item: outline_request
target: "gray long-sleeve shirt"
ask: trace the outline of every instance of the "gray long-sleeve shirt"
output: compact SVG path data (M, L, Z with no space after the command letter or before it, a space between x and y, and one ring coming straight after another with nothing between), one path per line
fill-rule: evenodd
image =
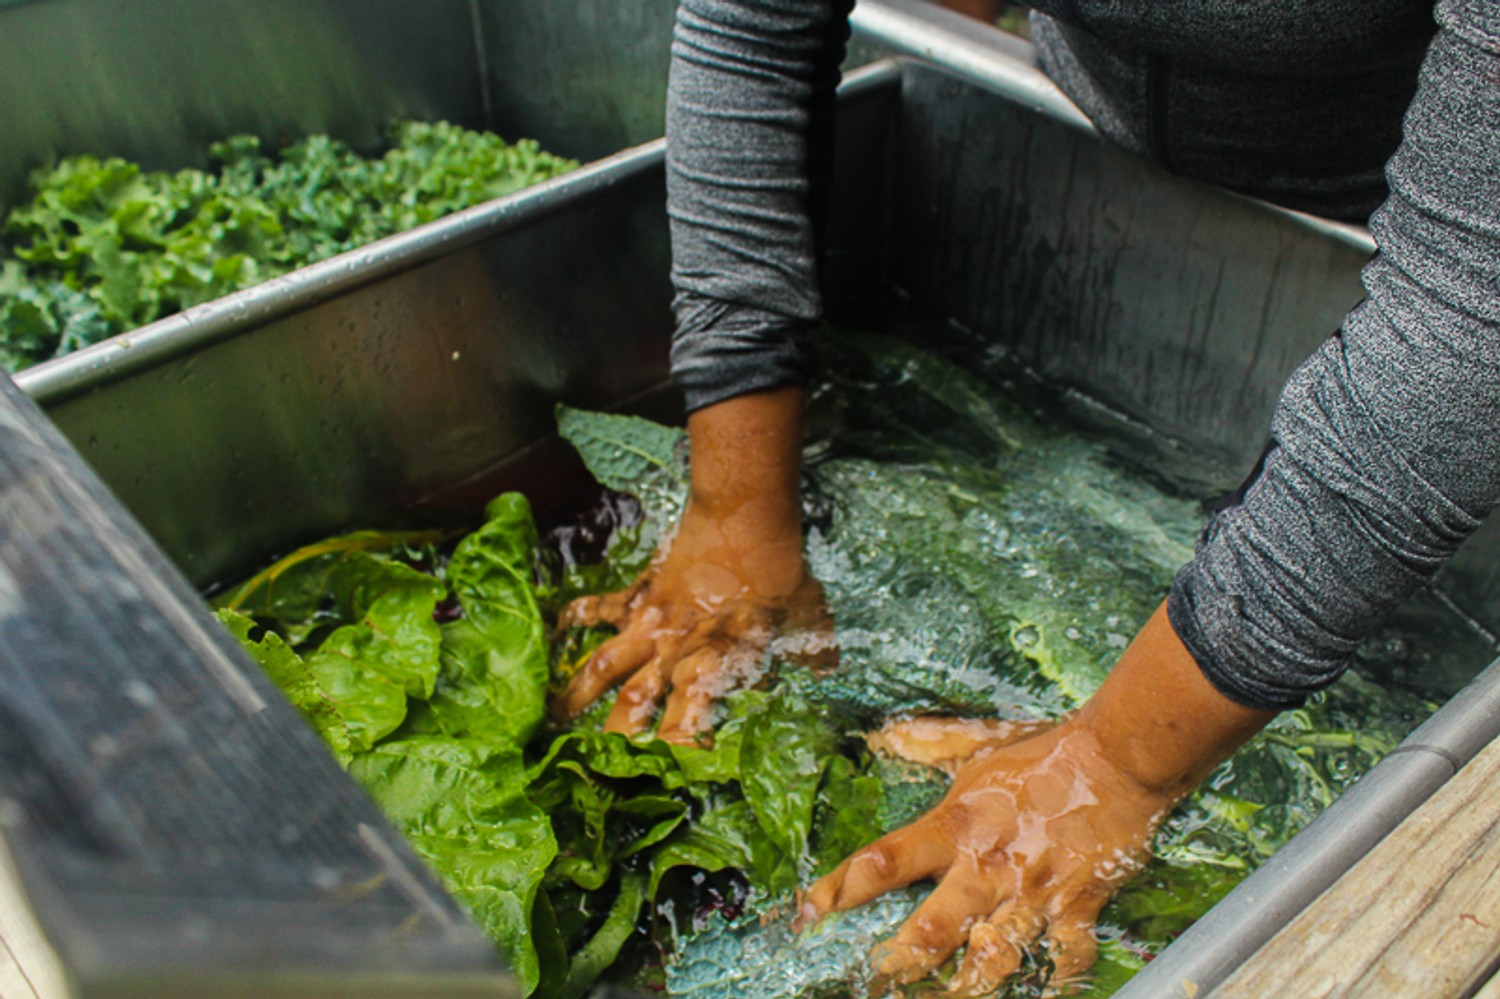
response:
M1042 65L1108 137L1183 173L1296 207L1339 217L1369 219L1381 251L1363 273L1367 298L1288 383L1273 420L1274 447L1243 502L1214 519L1168 598L1172 623L1210 680L1235 701L1257 707L1288 707L1334 679L1358 643L1458 548L1500 498L1500 4L1492 0L1440 0L1434 37L1431 0L1370 5L1360 0L1167 0L1145 5L1106 0L1036 0L1035 33ZM819 316L813 224L831 94L847 16L842 0L682 0L668 107L669 195L678 319L672 366L692 408L803 377L797 333Z

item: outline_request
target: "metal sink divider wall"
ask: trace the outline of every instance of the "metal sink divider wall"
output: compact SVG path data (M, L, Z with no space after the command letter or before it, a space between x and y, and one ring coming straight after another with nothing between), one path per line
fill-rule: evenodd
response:
M556 154L592 160L661 136L673 0L624 0L612 3L552 3L523 0L242 0L209 5L195 0L134 0L127 4L80 0L23 0L0 8L0 135L0 212L20 198L28 170L62 156L84 153L124 156L155 170L203 165L208 143L238 132L252 133L274 143L324 131L362 150L379 148L386 125L394 118L439 119L490 129L509 139L535 137Z
M503 484L520 485L544 503L565 495L577 480L550 443L551 402L640 408L663 398L668 321L660 146L653 143L550 183L163 321L17 378L198 587L221 581L298 542L419 504L464 506ZM1049 386L1080 423L1109 436L1124 453L1172 470L1203 491L1230 486L1255 458L1280 383L1360 295L1356 274L1372 248L1367 236L1172 177L1104 143L1029 62L1024 44L911 0L865 0L856 12L859 50L920 55L942 69L906 62L869 69L845 93L829 264L830 304L836 315L885 290L993 345ZM349 127L371 130L395 112L493 120L512 107L579 122L573 102L622 89L565 69L577 26L563 4L384 3L391 26L362 78L385 81ZM1170 975L1182 953L1214 952L1221 967L1254 949L1256 927L1289 917L1288 881L1304 903L1355 844L1305 850L1304 866L1251 880L1211 914L1219 941L1182 938L1147 971ZM1482 734L1468 715L1435 753L1408 745L1334 808L1386 783L1367 820L1317 823L1282 854L1342 823L1375 838L1393 797L1409 807L1449 773ZM665 53L633 49L611 63L642 100L599 114L556 148L583 156L644 137L645 101L660 106L640 67ZM245 125L204 114L207 129L319 129L348 109L339 96L325 106L276 89ZM388 48L418 18L440 22L432 37L469 40L462 59L422 76ZM254 5L268 20L245 26L256 52L242 70L260 68L308 7L269 1ZM543 69L528 60L540 52L560 83L548 99L506 89L495 67ZM648 34L670 19L670 1L589 6L591 17L636 18ZM5 10L0 20L55 8L74 18L91 4L60 0ZM326 17L373 21L365 3L321 5ZM333 49L305 45L286 71L329 62ZM190 20L196 7L185 0L148 0L152 11ZM607 60L619 23L580 49ZM421 89L425 83L458 96L457 115ZM235 98L248 78L242 73L214 100ZM1274 905L1247 911L1242 899L1270 896ZM1390 772L1404 766L1422 771L1414 782ZM95 121L65 122L83 135ZM1487 692L1454 703L1488 703Z

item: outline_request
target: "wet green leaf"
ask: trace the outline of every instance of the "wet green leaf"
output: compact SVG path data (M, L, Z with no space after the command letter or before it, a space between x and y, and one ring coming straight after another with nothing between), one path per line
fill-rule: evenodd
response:
M439 873L446 887L463 903L483 929L500 945L513 972L529 991L540 979L540 969L530 931L530 917L544 871L558 852L548 817L525 796L526 770L517 749L495 749L477 741L438 737L387 741L355 758L349 770L415 848Z
M351 249L571 170L578 163L548 155L528 139L509 145L497 137L443 123L404 122L391 127L392 148L380 158L365 158L328 136L313 136L266 156L255 136L237 136L211 146L211 169L152 173L122 159L78 155L32 175L32 199L9 212L3 230L14 257L4 263L8 277L0 283L0 361L19 369Z
M333 698L318 681L307 665L278 634L268 632L259 640L252 639L250 634L255 622L250 618L233 610L222 609L216 613L218 618L317 731L341 765L347 766L353 756L348 727Z
M685 483L686 466L678 451L685 437L683 432L635 416L586 412L559 404L556 410L558 433L575 447L596 480L607 488L630 491L641 489L643 479L662 475Z
M582 949L573 956L567 978L559 994L562 999L581 999L609 966L614 962L625 942L635 931L641 910L647 899L647 878L639 873L623 874L615 901L603 925Z
M501 745L524 745L544 718L548 671L547 639L533 579L537 538L528 503L519 494L507 493L490 503L485 524L458 543L446 567L445 578L463 611L463 618L444 627L442 635L442 673L430 702L434 722L448 734L481 736Z

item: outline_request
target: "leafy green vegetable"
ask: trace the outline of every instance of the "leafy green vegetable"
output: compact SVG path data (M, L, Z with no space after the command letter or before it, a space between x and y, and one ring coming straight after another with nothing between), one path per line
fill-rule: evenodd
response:
M645 522L633 528L615 532L595 573L587 567L569 567L557 584L553 602L558 605L579 595L622 588L645 568L656 551L665 530L675 523L686 501L688 477L685 433L638 417L581 411L560 404L555 408L559 435L573 446L596 479L604 488L631 493L651 513Z
M493 135L465 130L447 123L399 122L390 129L391 150L371 160L328 136L312 136L267 157L254 136L237 136L211 147L209 171L148 172L122 159L76 156L32 175L33 198L10 213L2 230L12 258L0 265L0 365L17 370L337 254L563 173L578 163L546 154L531 139L508 144Z
M370 588L380 589L384 575L405 576L405 562L418 562L430 556L430 546L441 540L442 534L432 531L408 532L361 531L326 539L299 549L271 565L219 599L217 605L248 614L275 627L295 643L305 642L315 628L329 628L358 618L356 607L368 606Z
M559 993L560 999L581 999L609 966L614 962L629 936L635 932L641 909L647 900L646 879L638 873L628 873L622 877L620 890L603 924L594 936L572 959L568 975Z
M528 504L519 494L505 494L488 505L486 524L458 544L447 566L445 578L465 615L446 627L443 634L441 675L430 705L437 728L452 735L468 734L501 745L523 746L544 719L548 668L548 644L532 577L537 539Z
M544 557L525 500L505 495L488 506L485 523L444 556L431 536L354 533L293 554L226 599L255 620L225 615L229 625L499 944L524 985L540 997L580 997L601 974L620 976L658 960L649 941L671 953L655 977L671 994L705 999L842 995L859 982L868 949L905 919L928 889L915 885L797 936L780 915L794 891L876 836L908 822L942 796L948 778L924 766L870 756L858 737L863 726L890 714L934 711L1055 717L1089 696L1191 550L1198 509L1128 473L1097 447L1058 432L1021 404L996 396L979 375L890 339L828 334L822 345L836 359L811 422L829 429L810 446L807 499L809 557L838 623L842 668L823 675L781 663L765 684L727 696L710 745L678 746L597 731L598 711L562 733L545 726L545 692L603 633L547 639L543 615L583 589L628 580L681 509L686 489L682 433L638 419L559 408L559 427L604 485L639 496L646 522L620 522L598 573ZM1153 864L1106 908L1090 995L1108 995L1378 759L1431 705L1352 674L1300 711L1287 712L1163 823ZM1037 994L1048 970L1044 954L1027 964L1032 979L1013 994Z
M530 932L530 918L543 875L559 849L546 815L525 797L526 771L518 750L508 747L497 749L479 740L444 737L415 737L386 741L355 758L350 770L424 859L438 872L447 888L468 908L482 928L498 943L517 977L528 990L536 987L542 974Z
M543 719L547 671L546 633L532 583L536 533L525 499L510 493L489 504L485 524L458 544L446 561L434 556L431 534L360 532L301 548L226 596L220 616L329 743L332 749L499 946L527 990L538 988L544 974L531 926L543 877L559 852L550 819L528 796L528 771L521 749Z
M844 751L840 734L791 687L737 694L712 746L677 746L584 728L562 733L542 731L549 674L548 645L536 581L538 537L527 503L517 494L505 494L487 506L485 524L459 541L446 558L432 549L432 535L359 532L297 550L225 597L221 618L329 742L330 747L497 942L524 986L542 996L579 996L621 954L647 901L663 899L675 872L737 871L766 898L785 896L820 864L874 836L879 786L860 776L862 762Z
M222 609L217 613L220 620L317 730L341 764L347 767L353 758L349 729L339 708L305 663L278 634L269 632L260 640L251 639L250 633L255 624L253 620L232 610Z
M250 621L229 608L221 609L221 617L323 734L337 755L367 750L399 727L406 716L408 697L431 697L438 672L439 631L431 617L443 587L430 577L398 563L366 558L340 562L346 579L358 579L360 585L348 596L348 612L353 620L336 628L313 650L301 658L288 643L297 639L271 632L258 642L249 641ZM311 630L310 622L299 622L290 632L301 635Z
M784 687L747 719L740 749L740 778L744 795L765 835L755 858L755 870L766 891L774 895L792 891L812 874L813 860L808 848L819 790L836 753L838 734L790 688ZM854 777L845 765L846 782Z
M590 471L601 485L615 490L639 490L648 478L664 477L668 482L680 485L685 483L685 470L679 450L685 437L681 430L662 426L638 417L625 415L589 413L559 404L556 414L559 435L574 445Z

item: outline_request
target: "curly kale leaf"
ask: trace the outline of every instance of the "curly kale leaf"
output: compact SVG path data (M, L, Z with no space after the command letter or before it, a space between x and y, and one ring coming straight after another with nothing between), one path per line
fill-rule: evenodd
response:
M502 195L576 168L577 162L546 154L531 139L512 144L446 123L401 122L390 128L391 148L382 157L366 158L338 140L317 134L267 155L255 136L236 136L211 146L209 170L147 171L123 159L78 155L32 175L32 199L11 211L2 233L13 258L0 265L0 363L17 370Z

